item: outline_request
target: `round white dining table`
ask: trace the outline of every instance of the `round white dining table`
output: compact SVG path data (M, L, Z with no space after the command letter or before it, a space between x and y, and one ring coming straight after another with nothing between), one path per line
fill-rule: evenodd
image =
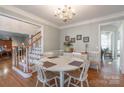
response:
M42 58L42 62L48 61L52 63L57 64L51 67L45 68L46 70L55 72L59 72L60 74L60 87L63 87L64 85L64 72L66 71L70 71L75 70L80 68L80 66L75 66L68 64L74 61L77 61L84 62L84 60L79 58L72 57L66 56L60 56L56 58L48 58L46 57Z

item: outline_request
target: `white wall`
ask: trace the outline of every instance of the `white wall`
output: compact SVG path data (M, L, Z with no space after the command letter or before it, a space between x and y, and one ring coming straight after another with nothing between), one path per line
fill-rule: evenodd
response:
M64 49L63 44L65 38L64 38L66 35L72 37L72 38L75 37L76 39L76 35L82 35L82 37L89 36L90 40L89 44L88 42L89 46L88 50L91 51L98 51L100 46L99 45L99 24L97 23L91 23L93 24L89 24L78 26L65 29L64 28L61 32L61 39L60 40L61 44L60 48L63 49ZM85 42L84 44L83 40L76 40L76 43L73 44L74 50L78 52L85 51Z
M122 20L123 18L121 19L122 18L117 18L115 19L105 20L100 22L96 22L87 24L83 24L79 26L72 27L66 28L61 30L60 43L61 41L60 48L60 49L64 49L63 42L66 40L64 40L65 38L63 37L68 36L77 38L76 37L76 35L80 35L80 33L83 37L88 36L90 37L90 42L88 43L89 45L88 51L99 51L100 53L101 49L101 44L100 37L101 39L100 35L101 31L100 33L100 24L111 22L119 21L120 19ZM77 52L85 51L85 43L83 43L83 40L79 40L78 42L77 39L75 44L74 42L74 50ZM100 56L99 54L98 60L100 60Z
M38 31L39 31L40 28L36 26L29 24L16 20L6 17L2 16L0 16L0 30L3 31L12 32L26 34L30 35L34 34ZM60 45L59 41L60 35L60 31L58 31L58 29L45 25L41 24L45 27L43 27L44 29L43 28L44 32L44 49L42 50L47 51L53 50L57 50L61 47L58 45Z
M120 51L120 69L123 74L124 74L124 22L122 22L122 24L120 28L120 40L121 44Z
M60 31L58 29L48 26L44 26L44 51L58 50L59 50L60 46Z
M104 25L100 27L100 30L103 31L118 31L118 27L115 26L111 24L107 24L109 25Z
M100 24L104 24L114 22L122 21L124 18L124 17L119 17L115 18L110 18L110 19L97 22L93 22L86 24L84 24L77 26L66 28L61 30L61 34L60 38L61 36L60 43L61 41L60 48L63 49L65 48L63 46L64 38L67 34L68 35L72 37L76 37L76 35L81 34L82 34L83 38L85 36L89 36L90 38L89 47L89 51L97 51L101 50L100 47L101 47L100 44L100 27L99 29ZM83 51L85 50L84 46L85 48L85 43L84 45L83 41L76 41L76 43L74 43L74 47L76 51ZM112 27L109 27L105 30L108 30ZM114 30L116 29L114 28L113 28Z
M38 28L39 27L37 27L33 25L29 24L19 21L6 17L2 16L0 16L0 30L3 31L13 32L25 34L29 34L30 35L35 33L33 32L36 32Z

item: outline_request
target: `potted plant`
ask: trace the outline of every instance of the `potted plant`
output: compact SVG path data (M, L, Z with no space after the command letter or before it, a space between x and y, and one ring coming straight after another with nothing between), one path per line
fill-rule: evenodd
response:
M73 43L72 45L71 41L66 41L65 43L64 41L64 45L65 49L64 47L65 52L73 52L72 49Z

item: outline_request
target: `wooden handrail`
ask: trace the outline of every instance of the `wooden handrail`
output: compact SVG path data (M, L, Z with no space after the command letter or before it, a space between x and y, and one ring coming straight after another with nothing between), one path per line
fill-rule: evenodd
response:
M41 33L42 32L37 32L36 34L31 37L32 38Z
M27 46L25 47L28 48L31 46L40 39L41 39L41 36L38 38L30 44Z
M34 35L30 37L32 38L28 38L24 41L27 42L33 38L37 35L41 33L42 32L38 32Z

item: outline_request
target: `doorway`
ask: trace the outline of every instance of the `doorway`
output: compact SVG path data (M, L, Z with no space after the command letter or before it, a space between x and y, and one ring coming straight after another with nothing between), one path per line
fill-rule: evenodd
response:
M0 29L0 62L5 61L7 59L11 59L12 57L12 46L16 46L24 42L25 40L25 39L29 37L30 36L26 34L14 33L5 31L1 31Z
M119 73L120 73L120 29L121 23L119 22L110 22L112 23L102 24L100 26L100 38L101 38L100 40L101 44L100 42L101 48L101 58L103 65L107 70L108 68L108 72L114 73L113 72L114 70L115 74L116 72Z

